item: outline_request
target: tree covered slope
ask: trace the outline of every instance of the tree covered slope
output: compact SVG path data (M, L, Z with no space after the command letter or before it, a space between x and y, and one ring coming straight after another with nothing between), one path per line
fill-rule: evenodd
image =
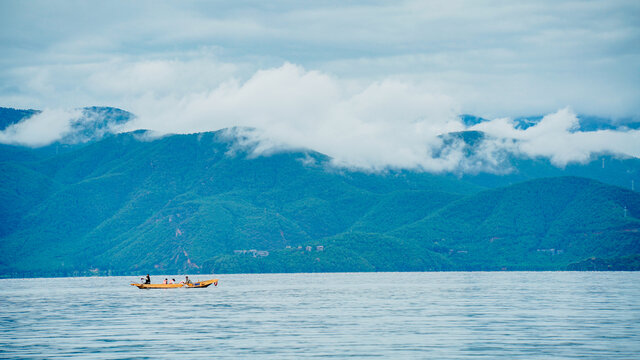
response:
M65 153L35 161L4 162L4 177L12 180L3 185L2 218L11 220L4 228L0 245L3 254L0 265L3 273L43 272L62 273L93 268L126 271L154 269L161 271L198 271L206 261L237 249L253 249L276 250L343 233L356 224L363 229L394 227L410 223L454 199L478 191L479 187L457 179L424 173L399 172L384 174L369 174L328 168L326 156L311 152L292 152L263 157L252 157L236 147L235 141L219 132L174 136L148 141L141 132L112 136ZM384 215L384 204L394 204L398 210L389 225L376 220ZM417 211L407 203L407 194L419 201L411 204L425 207Z
M625 183L637 173L639 160L607 158L604 170L598 158L591 163L558 169L541 160L518 160L509 174L434 174L405 171L370 173L331 167L327 156L308 150L275 153L269 156L252 156L250 149L238 146L233 130L152 138L144 131L116 134L103 133L92 139L94 132L114 122L95 119L93 128L79 129L87 141L70 144L59 143L35 149L14 145L0 145L0 276L125 273L345 271L502 270L582 269L593 265L586 259L603 259L609 268L627 268L638 262L626 261L618 267L614 261L640 255L640 194L617 186L617 174L626 174ZM91 114L106 114L126 122L130 113L102 108L89 108ZM471 147L483 138L481 133L460 134Z

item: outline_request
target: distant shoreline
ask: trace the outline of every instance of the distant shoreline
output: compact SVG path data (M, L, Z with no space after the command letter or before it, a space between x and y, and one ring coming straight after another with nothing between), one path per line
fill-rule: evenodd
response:
M156 274L150 273L150 277L168 277L201 276L214 275L218 277L228 275L266 275L289 274L349 274L394 273L506 273L551 272L555 273L560 272L636 272L640 271L639 268L634 270L451 270L417 271L366 271L350 272L346 271L324 272L288 272L284 273L280 272L248 273L230 273L222 274L218 273L214 274L200 273L170 274ZM71 275L49 276L45 275L23 276L0 276L0 280L19 279L35 279L58 278L72 278L113 277L142 277L142 273L135 274L89 275Z

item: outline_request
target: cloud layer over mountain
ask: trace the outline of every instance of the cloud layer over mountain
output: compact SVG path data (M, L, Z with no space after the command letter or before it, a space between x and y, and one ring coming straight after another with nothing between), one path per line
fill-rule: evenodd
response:
M566 108L544 117L540 122L526 129L518 129L516 124L512 119L500 118L473 126L469 129L482 131L494 138L488 141L493 143L495 148L532 158L549 158L556 166L564 166L568 163L575 162L585 163L594 154L613 154L634 157L640 157L640 131L627 129L613 130L579 131L579 119L570 109Z
M82 136L74 137L84 116L74 109L90 106L114 106L133 112L138 118L100 131L123 131L144 128L163 133L184 133L216 130L229 127L249 127L257 129L247 135L259 154L284 147L311 148L332 156L337 165L374 169L393 167L438 171L502 171L501 162L508 155L549 158L557 166L588 160L595 152L639 156L638 131L625 129L583 132L576 129L576 113L615 118L640 118L640 2L627 0L593 1L458 1L438 2L406 1L390 3L368 2L281 2L273 5L255 1L227 3L155 1L119 1L84 4L66 1L5 1L0 6L0 106L46 109L29 120L0 132L0 142L39 146L59 139L82 141ZM486 138L471 155L460 141L443 139L442 134L470 129L486 132ZM550 114L538 124L523 130L512 118L532 114ZM459 118L462 112L494 119L469 128Z
M578 131L579 120L570 109L565 108L546 116L533 126L522 129L510 118L499 118L467 127L459 117L459 105L450 97L432 93L416 84L391 79L365 84L343 80L318 71L308 71L290 63L280 67L259 71L246 81L228 80L211 89L186 93L144 94L131 103L136 117L129 121L109 127L108 131L152 130L159 134L200 132L236 127L236 131L257 156L285 149L309 148L332 156L335 165L372 170L397 168L436 172L445 171L469 172L484 171L503 172L501 160L510 155L533 158L537 157L548 158L559 167L571 162L585 162L593 155L602 153L640 157L640 131L627 129L590 131ZM0 142L39 146L71 136L79 121L94 122L96 117L82 117L78 111L46 110L0 132ZM446 142L442 135L467 130L478 130L488 135L471 154L465 150L465 144L459 138Z

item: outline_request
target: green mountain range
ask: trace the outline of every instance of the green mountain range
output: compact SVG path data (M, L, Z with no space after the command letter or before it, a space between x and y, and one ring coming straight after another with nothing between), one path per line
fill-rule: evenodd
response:
M505 175L483 174L435 174L407 171L369 173L331 167L327 156L306 150L275 153L269 156L254 157L249 149L238 146L233 130L152 138L145 131L100 136L90 141L68 144L60 143L34 149L15 145L0 145L0 276L51 276L97 274L355 271L500 270L540 270L589 269L585 261L602 263L615 270L619 258L629 270L640 251L640 194L617 186L613 172L637 175L638 159L606 159L615 165L606 172L594 164L557 169L535 160L520 163L521 171ZM83 138L91 138L91 130L83 127ZM591 178L570 176L578 171Z

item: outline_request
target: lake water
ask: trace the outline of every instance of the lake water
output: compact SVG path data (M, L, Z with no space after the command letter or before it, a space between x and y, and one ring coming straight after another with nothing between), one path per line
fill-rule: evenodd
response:
M0 358L81 358L104 359L140 358L273 358L278 359L333 358L534 359L636 359L640 358L640 273L533 272L382 273L219 275L219 286L199 289L141 290L128 285L136 277L0 279ZM212 278L208 276L192 276L194 280ZM161 277L154 276L152 282L160 282Z

